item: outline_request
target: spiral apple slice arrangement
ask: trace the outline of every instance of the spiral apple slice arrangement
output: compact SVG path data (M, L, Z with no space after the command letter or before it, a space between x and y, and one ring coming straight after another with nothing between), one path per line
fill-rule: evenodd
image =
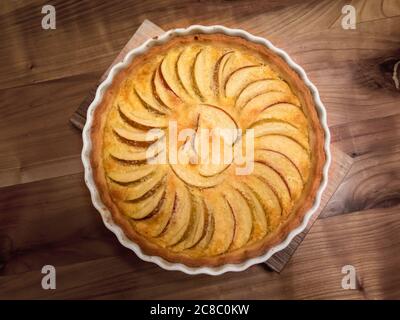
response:
M124 81L108 115L103 138L103 162L109 190L113 201L139 234L160 247L168 248L173 252L195 257L219 255L239 249L263 239L289 217L307 182L310 169L310 150L307 118L303 113L301 103L288 84L261 57L238 47L214 46L202 41L172 47L166 52L154 56L135 69L131 76ZM229 129L233 132L227 149L232 151L239 140L244 140L250 129L254 134L254 169L247 175L237 175L235 169L239 166L234 161L217 163L191 162L192 158L200 154L199 144L202 129L212 130L216 128ZM171 147L168 142L171 137L170 127L173 121L179 129L192 129L194 134L183 141L178 141L178 158L189 159L183 163L170 162ZM166 163L150 163L148 158L155 158L162 154L166 157ZM158 130L156 134L150 134L154 129Z

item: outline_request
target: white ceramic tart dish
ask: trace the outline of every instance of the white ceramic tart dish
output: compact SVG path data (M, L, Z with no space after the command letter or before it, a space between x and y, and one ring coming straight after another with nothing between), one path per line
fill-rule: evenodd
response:
M273 254L287 247L293 238L303 231L320 204L322 194L327 184L330 161L330 137L325 110L316 88L309 80L305 72L282 50L275 47L266 39L254 36L242 30L216 26L194 26L188 28L171 30L157 38L151 39L127 54L122 62L115 65L104 82L98 87L95 98L89 107L83 133L82 159L85 172L85 181L90 191L93 204L100 213L104 223L117 237L122 245L132 250L143 260L154 263L167 270L177 270L190 274L218 275L230 271L241 271L253 265L267 261ZM230 161L202 162L204 154L210 155L216 138L225 148L219 155L234 154ZM243 152L251 153L251 168L244 173ZM213 135L203 140L203 129L211 131ZM231 130L222 134L214 128ZM209 144L209 149L203 149L204 141ZM180 131L190 130L181 137ZM170 141L174 141L177 151L173 147ZM172 140L177 133L178 141Z

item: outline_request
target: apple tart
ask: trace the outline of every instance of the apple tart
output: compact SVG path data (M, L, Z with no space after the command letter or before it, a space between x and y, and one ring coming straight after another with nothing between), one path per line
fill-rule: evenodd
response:
M321 181L323 165L325 161L324 136L310 91L295 71L279 56L264 46L241 38L219 34L176 36L163 44L148 49L146 53L135 57L128 67L118 73L95 111L91 134L93 145L90 157L95 181L103 202L112 215L114 222L120 226L128 238L138 244L145 253L190 266L217 266L229 263L239 263L249 258L258 256L285 239L289 232L298 226L312 205ZM251 171L238 175L238 168L244 164L235 161L235 154L231 161L197 162L200 128L214 132L216 128L229 128L232 134L225 156L248 136L252 136L252 158ZM192 129L184 139L177 139L175 152L168 141L185 129ZM172 152L177 153L179 161L171 161ZM150 161L161 158L165 161ZM239 149L244 150L244 142Z

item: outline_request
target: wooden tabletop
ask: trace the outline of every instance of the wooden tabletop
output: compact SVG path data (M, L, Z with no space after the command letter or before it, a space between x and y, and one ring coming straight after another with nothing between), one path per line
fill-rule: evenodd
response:
M48 1L5 0L0 3L0 222L0 298L83 298L174 299L197 298L211 299L346 298L367 299L400 298L400 93L392 79L395 63L400 60L400 0L332 1L277 0L267 1L77 1L51 1L56 10L56 30L42 30L42 8ZM334 146L343 151L353 163L346 177L283 272L276 274L263 265L254 266L239 274L231 273L216 277L206 276L189 276L179 272L167 272L150 263L143 262L130 251L122 247L112 233L105 228L99 215L93 207L84 181L80 154L82 146L81 133L69 123L69 118L144 19L149 19L165 30L196 24L220 24L235 28L242 28L256 35L265 37L288 52L295 61L301 65L318 88L326 108ZM43 265L54 265L57 273L57 290L42 290ZM355 30L342 28L342 7L350 2L356 8L357 22ZM345 264L355 266L357 289L342 289L342 268Z

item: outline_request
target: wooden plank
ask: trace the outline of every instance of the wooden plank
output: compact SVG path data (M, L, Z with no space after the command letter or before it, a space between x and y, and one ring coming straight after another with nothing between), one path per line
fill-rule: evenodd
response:
M83 172L83 167L80 155L76 154L71 156L61 157L47 161L44 160L37 163L5 169L0 171L1 181L1 187L16 185L62 176L74 174L81 172Z
M329 172L329 181L327 187L324 192L321 199L321 203L318 209L310 220L305 230L295 237L285 249L273 255L265 264L275 271L281 272L288 263L289 263L290 259L302 242L319 216L324 210L326 206L329 202L332 196L340 185L352 166L353 159L343 152L338 149L339 148L331 147L332 159L332 163Z
M318 220L284 272L279 275L266 272L262 266L255 266L240 274L230 273L218 277L204 276L190 276L177 272L169 272L161 269L154 265L140 261L131 254L121 256L104 258L66 266L57 266L57 290L42 290L40 285L42 276L39 269L19 275L0 277L0 298L83 299L97 298L124 299L285 299L366 299L399 298L400 277L397 271L400 261L400 257L397 253L400 242L400 222L398 209L391 208L382 210L373 210ZM344 275L341 272L342 267L348 264L355 266L357 277L357 290L343 290L340 285Z
M374 208L378 208L395 207L400 205L400 145L397 148L391 151L370 153L356 158L347 176L334 195L321 216L325 217ZM398 209L400 213L400 207Z
M0 274L4 275L20 273L32 270L45 263L60 265L80 262L117 254L128 251L121 246L113 234L105 228L98 213L91 203L90 196L83 179L82 174L77 174L3 188L0 194Z
M88 74L16 88L4 90L0 90L0 125L1 129L0 146L0 187L29 182L70 174L82 172L82 165L80 159L82 144L81 134L67 121L92 85L101 74L94 74Z
M372 153L383 153L390 152L399 148L400 146L400 141L399 136L393 133L400 131L400 112L391 116L384 117L359 121L354 121L350 123L331 127L332 141L337 147L353 157L357 157Z

